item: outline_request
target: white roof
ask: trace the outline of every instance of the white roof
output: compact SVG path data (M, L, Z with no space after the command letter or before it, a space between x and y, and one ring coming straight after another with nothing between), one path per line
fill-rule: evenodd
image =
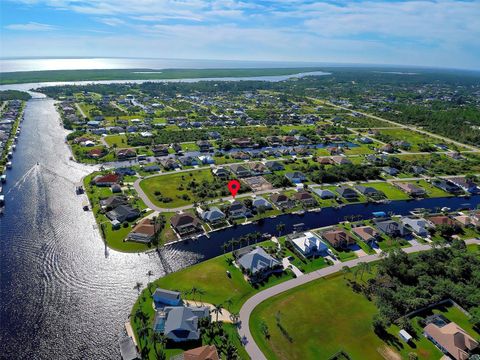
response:
M412 339L412 337L408 332L403 329L402 328L399 333L402 338L406 341L408 342L408 341Z
M327 246L320 240L320 238L311 232L306 232L305 231L304 236L296 238L291 240L295 245L303 254L307 254L311 252L313 248L315 248L320 251Z

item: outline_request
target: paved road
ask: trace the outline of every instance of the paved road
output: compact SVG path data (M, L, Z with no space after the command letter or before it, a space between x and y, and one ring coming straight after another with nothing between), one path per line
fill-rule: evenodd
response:
M173 208L162 208L154 204L145 193L140 186L141 181L148 178L171 174L173 172L164 172L166 173L155 174L136 180L133 185L138 195L150 209L160 212L175 212L187 210L193 208L193 204L186 205L181 207ZM244 193L236 196L236 198L241 198L250 197L254 195L271 194L275 192L293 190L297 187L290 187L285 189L281 188ZM412 181L432 179L436 177L423 176L425 177L399 178L394 178L383 180L383 182L391 183L396 182ZM308 187L315 188L323 186L340 185L354 185L357 183L350 181L334 183L312 184ZM231 195L227 197L219 198L205 202L207 205L221 201L229 201L233 199ZM364 183L371 183L382 182L381 179L365 180ZM458 177L463 175L452 175L450 176L442 176L440 177L445 179ZM180 170L174 173L183 172L191 172L193 169L188 169L184 170Z
M362 262L371 262L376 261L383 255L379 254L374 254L337 264L309 273L302 276L282 283L262 291L254 295L245 302L240 311L239 316L241 325L238 330L239 334L241 338L246 338L246 343L245 348L251 359L256 360L266 360L266 358L254 340L250 330L249 323L251 314L258 305L264 301L274 296L314 280L339 272L344 266L353 267ZM407 248L402 249L407 253L413 253L432 249L430 245L417 245ZM480 239L470 239L465 241L468 244L480 244Z
M323 100L314 98L309 98L315 100L320 101L326 104L340 109L358 113L368 117L386 122L395 125L395 127L399 127L418 132L429 136L435 138L448 142L453 143L459 146L468 148L473 151L476 152L480 151L480 149L472 145L462 143L440 135L432 133L428 131L420 129L417 127L411 125L407 125L403 124L390 120L377 116L354 109L349 108L334 104L328 101Z

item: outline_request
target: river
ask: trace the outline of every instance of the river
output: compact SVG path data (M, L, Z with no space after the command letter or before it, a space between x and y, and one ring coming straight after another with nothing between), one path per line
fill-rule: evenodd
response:
M395 202L382 206L353 205L340 210L326 209L319 213L310 213L303 216L288 215L266 220L262 226L251 224L212 233L211 237L173 245L162 250L161 254L124 254L106 249L99 236L92 213L82 211L82 199L73 192L78 181L95 168L70 161L68 148L64 141L66 133L61 126L53 101L33 92L35 98L27 102L22 130L13 159L13 169L8 171L8 180L4 187L6 207L4 216L0 218L0 359L119 359L118 340L138 292L132 288L138 280L145 285L149 280L146 274L151 269L155 278L202 260L222 253L220 245L232 238L254 231L274 233L277 223L284 222L288 232L294 224L302 222L308 227L324 226L343 219L347 215L361 214L368 218L375 209L403 213L417 207L459 207L468 202L472 207L480 203L480 197L468 199L432 199L408 202Z

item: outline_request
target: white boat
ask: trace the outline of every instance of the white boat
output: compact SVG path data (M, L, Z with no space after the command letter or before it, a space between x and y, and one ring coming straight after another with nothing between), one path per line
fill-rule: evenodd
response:
M443 212L449 212L451 209L448 207L442 207L441 210Z
M6 163L6 167L7 169L11 169L12 167L12 161L11 163L10 161Z
M0 181L1 183L5 183L6 181L6 175L4 174L0 176Z
M0 206L3 206L5 201L5 199L4 195L0 195Z
M16 150L16 146L14 143L11 147L11 148L14 152Z

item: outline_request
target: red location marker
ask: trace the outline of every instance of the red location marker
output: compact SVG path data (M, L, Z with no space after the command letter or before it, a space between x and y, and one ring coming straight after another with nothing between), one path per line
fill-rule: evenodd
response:
M227 186L233 197L234 199L240 188L240 182L237 180L231 180L228 184Z

